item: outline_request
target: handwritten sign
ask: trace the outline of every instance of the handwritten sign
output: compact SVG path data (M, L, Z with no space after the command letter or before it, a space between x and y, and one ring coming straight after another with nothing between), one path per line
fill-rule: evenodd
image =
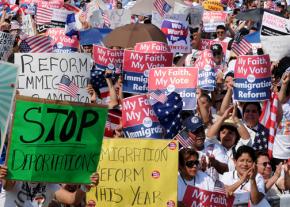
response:
M17 89L19 90L20 94L26 96L56 100L83 102L89 103L90 100L87 93L86 88L89 82L91 66L90 64L91 58L88 54L72 53L65 54L65 53L60 54L54 53L15 53L15 64L20 66ZM75 98L58 90L58 85L63 75L67 75L79 88L79 92Z
M0 60L8 61L7 60L12 51L13 46L15 37L12 35L8 33L2 32L0 30Z
M108 48L96 45L94 45L93 48L93 57L98 69L102 69L104 70L107 68L111 69L115 71L117 70L119 72L121 71L122 67L123 58L124 50L120 49L108 49Z
M183 110L192 110L196 108L196 96L197 78L198 68L190 67L169 67L167 68L154 68L149 71L149 80L148 87L149 93L153 92L157 90L160 90L166 94L168 94L174 91L180 94L184 103Z
M158 119L153 110L146 95L137 95L124 99L122 105L122 118L123 130L126 137L131 138L162 138L163 131L159 123Z
M203 21L204 31L207 32L215 32L218 25L225 25L225 24L227 17L227 13L222 11L218 12L210 11L204 11L203 16Z
M25 97L17 97L12 130L9 146L9 152L7 165L9 170L7 178L14 180L21 180L43 182L66 183L90 183L90 178L91 173L95 172L98 164L104 132L104 128L107 116L107 108L99 106L87 104L66 103L57 101L50 101L42 99L36 99Z
M58 53L66 53L77 52L77 51L79 47L79 42L76 36L74 36L71 38L65 35L65 29L63 28L49 28L46 32L46 36L48 36L52 38L53 42L53 52Z
M286 18L281 17L267 12L264 12L262 22L261 35L270 36L271 36L290 35L290 20Z
M135 48L134 46L134 51L139 52L147 52L151 53L158 52L170 52L170 48L166 43L154 41L150 41L146 42L136 43Z
M149 69L157 67L168 67L172 66L173 54L171 53L144 53L127 50L125 50L123 60L123 76L124 80L123 85L123 92L134 93L147 93L148 89L148 77Z
M104 206L108 207L121 206L130 206L134 207L141 206L151 207L162 206L177 206L177 187L178 151L178 147L176 141L141 139L104 139L100 159L98 170L100 177L100 184L95 188L91 189L86 198L87 203L96 203L96 206Z
M13 64L8 63L0 62L0 77L4 77L6 78L1 78L0 85L0 92L1 90L0 97L1 112L0 115L0 129L1 143L0 152L2 152L3 145L5 141L7 126L8 128L9 119L12 105L12 101L15 91L15 87L12 86L17 84L16 83L17 79L18 66Z
M270 89L271 85L271 77L270 64L271 66L269 55L258 55L254 56L239 56L236 63L234 73L235 80L234 87L234 99L240 101L261 101L265 100L270 99L271 91Z
M187 206L195 207L204 206L226 207L231 207L233 206L234 198L233 196L229 197L228 198L225 194L203 190L193 186L188 185L184 196L183 203Z
M171 52L176 53L178 52L183 53L189 53L191 48L190 47L190 34L188 30L188 22L186 21L169 20L165 19L162 23L161 28L162 31L165 35L169 46L171 50Z

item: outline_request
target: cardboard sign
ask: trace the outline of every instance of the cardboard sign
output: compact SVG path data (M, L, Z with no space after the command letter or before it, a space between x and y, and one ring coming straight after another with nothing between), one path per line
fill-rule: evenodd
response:
M234 198L233 196L228 197L224 194L218 192L214 192L203 190L193 186L188 185L186 189L184 197L183 202L186 206L196 207L203 206L225 207L231 207L233 206Z
M123 70L123 76L124 80L123 85L123 92L134 93L138 94L143 93L147 93L148 89L148 77L149 69L157 67L168 67L172 66L173 54L171 53L144 53L127 50L124 51Z
M158 52L170 52L170 48L166 43L154 41L150 41L146 42L136 43L135 48L134 46L134 51L139 52L147 52L151 53Z
M204 50L198 58L196 62L195 61L195 66L198 67L199 70L198 75L198 84L199 88L210 91L213 91L216 86L216 72L214 66L214 62L212 52L209 50Z
M14 95L15 91L15 87L17 79L18 66L16 65L4 62L0 62L0 77L2 77L0 81L0 92L1 90L0 97L1 112L0 115L0 129L1 143L0 152L1 154L2 150L5 140L7 127L9 122L10 114L12 106L12 102Z
M56 100L83 102L89 103L90 101L86 88L88 84L90 76L91 64L91 58L89 54L73 53L63 54L51 53L15 53L15 64L20 65L18 80L18 84L17 88L21 94L26 96ZM79 88L79 94L74 98L58 90L58 85L63 75L67 75Z
M65 29L63 28L49 28L46 32L46 36L48 36L52 38L53 42L53 52L58 53L66 53L77 52L79 47L79 42L76 36L74 36L71 38L65 35Z
M222 11L224 10L220 0L207 0L202 3L204 9L210 11Z
M159 123L158 119L153 110L146 95L137 95L124 99L122 105L122 118L123 130L126 137L131 138L162 138L163 132L162 128Z
M266 12L264 12L263 17L262 24L261 35L268 36L273 36L290 35L290 20L273 14Z
M223 52L225 55L227 50L228 44L227 42L218 41L209 39L201 39L201 48L199 49L203 50L206 49L210 49L211 45L218 44L220 44L221 45L223 49Z
M34 99L26 97L17 97L16 102L12 132L9 145L9 150L7 162L8 170L7 178L14 180L22 180L36 182L75 183L90 183L90 175L95 172L98 164L104 132L104 128L107 117L107 108L101 106L89 104L84 105L72 103L67 103L56 101L50 101L43 99Z
M227 13L225 12L219 11L221 12L205 11L204 10L203 17L203 21L204 31L207 32L215 32L218 25L225 25L225 24L227 17Z
M188 30L188 22L184 21L170 20L165 19L162 23L161 29L164 34L165 34L168 44L168 45L173 53L178 53L176 52L183 53L189 53L191 49L190 44L190 34Z
M91 189L86 198L87 203L96 203L96 206L104 206L108 207L123 206L129 206L133 207L142 206L150 207L173 206L177 206L177 181L178 159L178 145L175 141L142 139L104 139L102 149L98 170L100 177L100 183L97 187Z
M197 78L198 68L190 67L172 67L170 68L154 68L149 71L149 78L148 87L149 93L153 92L157 90L163 91L166 95L174 91L180 94L183 101L183 110L192 110L196 108L196 96Z
M0 31L0 60L2 60L7 61L12 51L13 46L15 38L14 36L8 33Z
M101 69L106 70L107 68L119 73L121 72L123 59L124 50L120 49L108 49L108 48L96 45L94 45L93 48L93 56L95 63L99 69Z
M253 102L266 100L270 99L271 93L271 74L270 67L271 65L269 55L258 55L254 56L238 56L235 66L234 75L235 80L234 87L234 99L240 101L246 102L251 101Z

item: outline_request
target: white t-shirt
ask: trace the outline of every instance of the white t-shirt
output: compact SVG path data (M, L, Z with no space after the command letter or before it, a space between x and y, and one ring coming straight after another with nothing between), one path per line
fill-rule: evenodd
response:
M233 39L229 37L225 37L225 39L220 42L224 42L228 43ZM219 38L215 38L217 39L213 39L216 41L220 41Z
M47 207L54 197L54 193L61 187L57 184L33 183L27 182L17 181L12 190L6 191L3 188L1 193L0 194L0 207L38 207L38 205L36 201L35 200L36 197L40 198L41 202L43 202L42 207Z
M212 191L214 190L214 183L212 179L205 173L201 171L197 171L195 178L190 181L188 181L182 178L179 172L178 175L178 201L182 201L187 187L187 185L193 186L203 190Z
M235 204L248 203L248 202L250 199L250 181L246 182L248 183L245 183L238 188L234 193L235 198L234 203ZM226 185L228 186L232 185L240 180L240 179L237 174L237 170L233 171L227 172L222 175L220 180ZM265 183L263 177L261 176L263 175L257 174L255 179L256 181L257 187L259 192L263 193L265 196ZM263 198L261 202L257 205L254 206L257 206L259 205L263 202L264 205L265 200L267 205L267 202L265 198Z
M282 105L283 113L283 115L282 120L277 129L273 147L273 157L275 158L282 159L286 159L290 158L290 97L287 102Z

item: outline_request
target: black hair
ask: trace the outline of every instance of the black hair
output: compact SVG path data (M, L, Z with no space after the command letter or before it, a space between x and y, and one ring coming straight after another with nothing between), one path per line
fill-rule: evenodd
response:
M261 106L259 102L245 102L245 104L243 106L243 116L248 105L255 105L257 108L259 114L261 114Z
M220 142L220 133L224 128L225 130L225 128L235 132L236 136L235 142L234 144L235 146L238 142L240 138L240 135L236 127L229 125L222 125L219 130L218 133L217 138Z
M246 154L245 153L249 155L252 159L254 163L256 160L256 156L255 151L252 147L245 145L241 146L240 146L234 155L234 160L236 160L237 161L240 156L241 158L242 154Z
M259 157L264 156L268 157L269 159L269 156L267 152L265 151L257 151L256 154L256 161L257 161Z
M200 98L205 97L210 104L212 104L212 100L210 96L207 94L203 92L202 93L200 96Z
M179 150L179 167L185 167L185 159L187 159L191 156L195 156L198 160L199 156L198 152L191 148L183 148Z
M216 31L217 29L221 29L225 31L226 31L226 27L223 25L219 25L216 27Z

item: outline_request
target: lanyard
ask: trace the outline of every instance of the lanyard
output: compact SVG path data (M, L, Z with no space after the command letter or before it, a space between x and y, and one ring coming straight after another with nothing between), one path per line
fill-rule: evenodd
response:
M182 175L180 173L180 176L182 180L185 185L186 187L187 185L187 184ZM194 182L193 186L195 186L195 177L193 178Z
M241 184L240 189L241 191L243 189L245 185L249 182L249 179L246 180L246 181ZM235 171L233 171L233 180L235 180Z

